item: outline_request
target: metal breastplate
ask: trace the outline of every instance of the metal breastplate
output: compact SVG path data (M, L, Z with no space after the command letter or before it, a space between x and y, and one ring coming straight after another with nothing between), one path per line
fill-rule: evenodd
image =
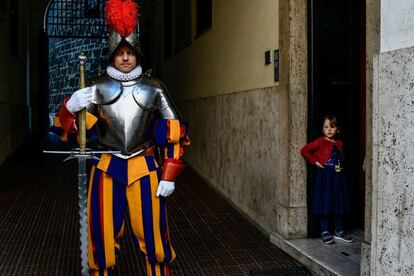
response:
M157 91L151 87L143 85L135 81L136 82L123 83L122 89L112 102L97 104L95 112L99 119L97 125L97 131L99 142L104 145L112 149L119 150L126 154L130 154L135 149L151 138L153 117L157 99Z

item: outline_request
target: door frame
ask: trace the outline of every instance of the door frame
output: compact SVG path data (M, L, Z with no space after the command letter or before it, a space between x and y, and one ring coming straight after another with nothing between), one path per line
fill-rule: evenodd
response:
M358 25L358 42L359 46L358 57L359 61L358 72L359 79L357 85L359 93L356 110L358 110L358 117L361 122L356 129L358 130L358 160L356 160L358 168L357 177L360 184L358 186L357 201L358 207L365 213L367 202L365 198L365 192L367 183L364 169L365 165L366 147L366 65L366 1L355 1L359 6L355 8L358 12L356 21ZM314 2L317 0L307 0L307 11L308 49L307 53L308 57L308 105L307 111L308 117L307 126L307 137L314 137L318 130L314 128L316 118L315 103L316 96L315 95L317 87L315 80L316 76L315 56L314 51L316 32L314 24L316 16ZM314 177L314 170L309 166L307 166L307 187L308 225L308 237L316 237L320 235L315 225L318 221L317 217L313 215L310 209L311 203L311 187ZM362 213L359 223L365 229L365 215Z

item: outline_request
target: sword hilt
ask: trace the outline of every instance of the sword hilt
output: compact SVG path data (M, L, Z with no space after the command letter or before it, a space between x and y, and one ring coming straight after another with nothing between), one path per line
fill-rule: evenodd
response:
M78 114L79 122L79 141L80 151L82 152L86 151L86 109L82 109ZM85 80L85 67L86 55L82 52L79 56L80 68L79 66L80 74L79 88L84 88L86 87Z

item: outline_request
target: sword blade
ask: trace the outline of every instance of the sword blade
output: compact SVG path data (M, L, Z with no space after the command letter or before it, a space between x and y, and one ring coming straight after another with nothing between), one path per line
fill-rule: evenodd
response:
M80 235L81 267L81 275L85 276L89 275L88 260L88 232L87 209L87 183L86 162L86 158L78 158L78 187L79 209Z
M43 153L52 154L81 154L85 155L98 154L119 154L122 152L120 151L91 151L81 152L77 150L67 151L59 151L47 150L43 150Z

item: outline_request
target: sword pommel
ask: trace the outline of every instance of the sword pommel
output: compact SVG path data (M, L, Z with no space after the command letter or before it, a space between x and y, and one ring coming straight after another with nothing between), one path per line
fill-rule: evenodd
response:
M82 52L82 54L81 52L79 56L78 56L80 64L83 65L84 65L87 58L85 54Z

